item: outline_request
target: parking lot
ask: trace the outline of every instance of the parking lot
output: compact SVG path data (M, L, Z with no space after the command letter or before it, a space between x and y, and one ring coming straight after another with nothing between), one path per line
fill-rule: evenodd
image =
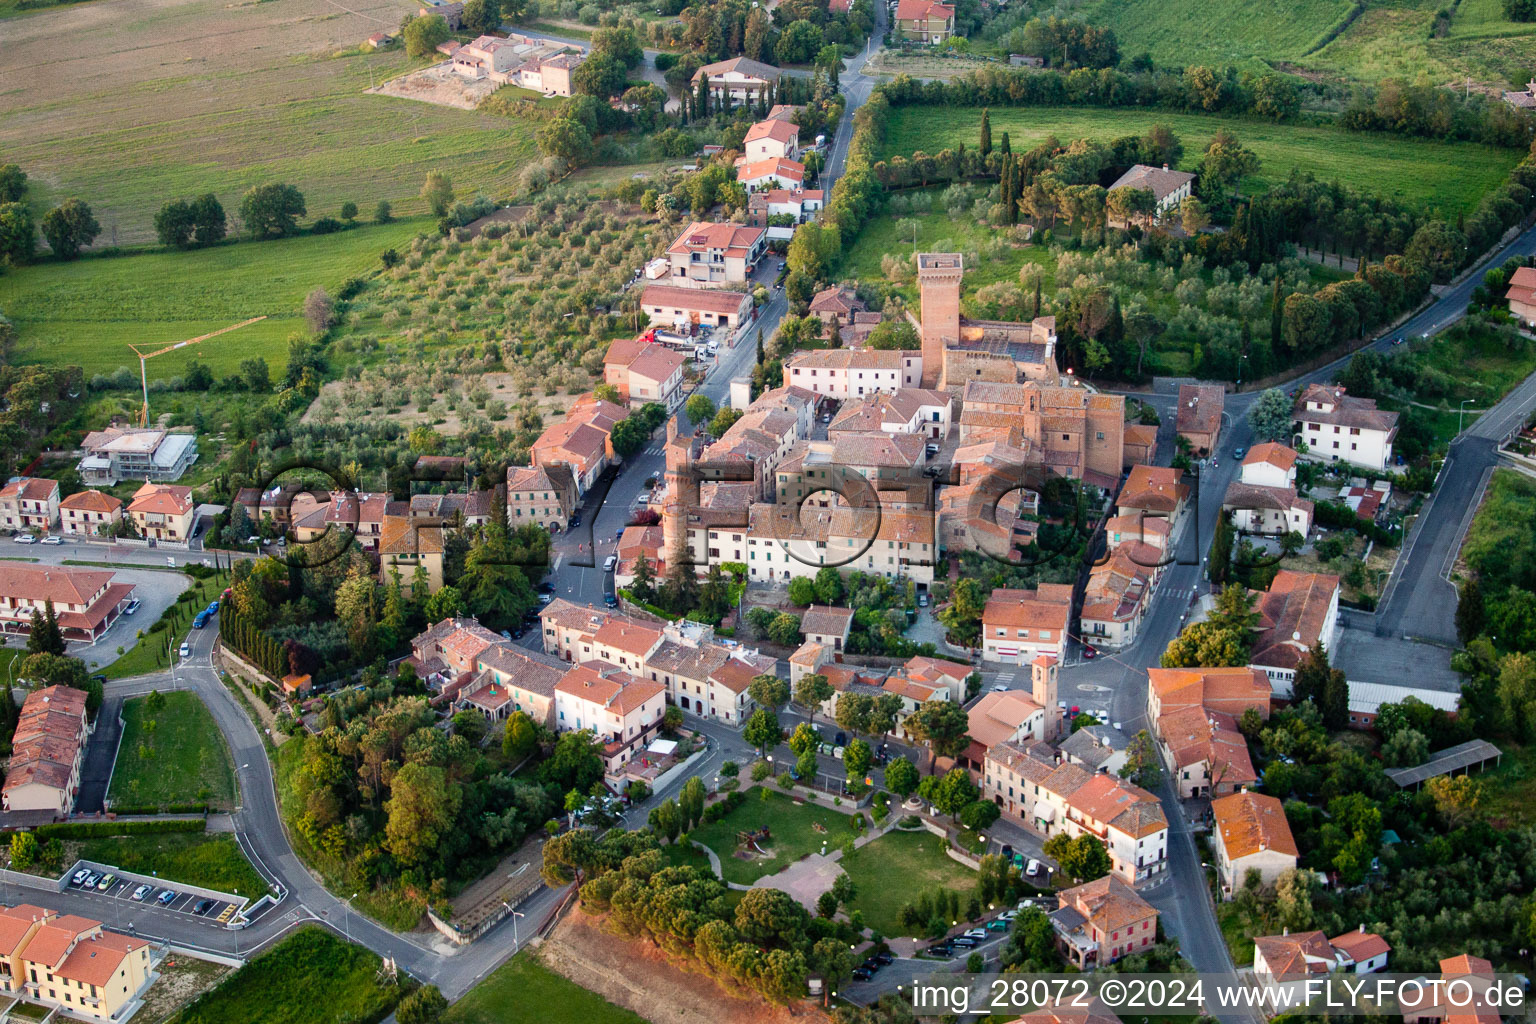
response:
M122 901L165 914L202 917L214 923L227 923L240 908L241 904L209 898L180 890L174 883L160 886L148 886L140 899L135 900L134 896L145 883L117 878L105 889L96 888L88 891L74 882L75 873L71 873L70 888L85 895L92 895L104 900ZM209 904L201 915L196 909L206 899ZM175 895L169 900L161 902L162 894L169 892Z

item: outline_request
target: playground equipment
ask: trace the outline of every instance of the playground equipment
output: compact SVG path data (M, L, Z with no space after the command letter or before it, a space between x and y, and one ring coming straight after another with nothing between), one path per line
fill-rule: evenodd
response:
M760 844L771 840L771 834L767 825L755 830L746 830L738 832L737 837L738 846L749 847L759 855L768 855Z

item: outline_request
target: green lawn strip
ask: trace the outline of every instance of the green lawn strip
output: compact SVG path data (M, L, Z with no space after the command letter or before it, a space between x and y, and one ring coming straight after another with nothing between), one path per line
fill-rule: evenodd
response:
M148 709L148 696L127 700L123 706L124 731L109 794L111 803L141 807L150 805L167 806L200 803L232 809L235 799L234 769L222 737L207 708L196 694L184 690L160 694L165 703L157 713Z
M173 1024L334 1024L338 1021L377 1021L386 1015L402 993L399 986L379 976L380 958L363 947L352 945L316 926L298 931L247 964L175 1016Z
M757 786L754 791L748 791L745 803L717 822L701 825L691 833L691 838L707 845L719 856L725 881L749 884L762 877L776 873L808 854L835 850L849 839L857 836L848 814L809 803L797 805L784 793ZM747 860L736 857L738 833L765 827L769 828L772 837L764 846L772 852L772 857ZM813 826L819 823L827 829L819 833Z
M519 953L474 987L448 1009L442 1018L443 1024L643 1024L644 1018L612 1003L547 968L532 952Z
M145 875L155 875L166 882L206 887L255 899L269 889L246 858L231 833L165 833L97 837L80 841L78 857Z
M891 831L844 857L840 863L854 882L856 893L852 906L863 912L867 924L874 930L886 935L902 935L905 931L899 920L900 909L927 889L955 889L968 899L977 877L974 871L944 854L945 838L923 831Z
M1385 198L1442 209L1450 215L1471 211L1483 195L1499 185L1522 154L1516 151L1465 143L1449 143L1357 132L1321 125L1283 124L1247 119L1134 108L992 108L990 115L994 140L1007 130L1014 152L1030 149L1052 134L1064 144L1081 137L1107 142L1119 137L1142 133L1155 124L1167 125L1184 142L1183 170L1194 170L1210 137L1220 130L1230 131L1261 159L1261 172L1243 181L1244 191L1255 192L1283 183L1294 168ZM962 143L974 148L979 137L980 108L914 106L894 109L881 158L923 151L934 154Z
M1113 28L1124 54L1150 53L1158 65L1233 64L1258 72L1269 70L1263 59L1298 60L1333 26L1347 14L1351 6L1349 0L1286 0L1283 17L1277 17L1274 7L1237 0L1103 0L1083 10L1092 23Z
M127 345L167 345L263 314L269 319L147 362L149 377L163 380L180 375L194 358L207 363L216 375L234 373L242 360L262 356L277 375L285 362L288 335L305 330L300 312L305 296L317 286L334 292L348 278L378 269L381 250L405 247L415 235L430 228L422 219L358 228L329 235L233 244L189 252L152 252L117 258L98 258L17 268L0 277L0 307L18 328L17 363L80 364L88 375L131 365L137 376L137 359ZM174 396L156 395L151 403L165 408Z

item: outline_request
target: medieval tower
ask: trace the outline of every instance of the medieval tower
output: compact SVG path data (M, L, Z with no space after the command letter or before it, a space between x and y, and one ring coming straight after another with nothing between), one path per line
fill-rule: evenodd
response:
M687 529L689 509L697 506L699 499L698 479L692 465L692 439L685 435L679 435L678 419L675 415L668 420L665 449L665 482L666 492L662 515L663 535L663 556L669 572L676 566L682 565L690 560L690 548Z
M1045 710L1042 741L1054 744L1062 733L1064 723L1057 707L1058 695L1058 660L1054 657L1042 654L1034 658L1031 664L1032 678L1032 700Z
M920 295L922 370L921 386L930 389L943 386L945 348L959 343L960 337L960 305L963 259L959 253L922 253L917 255L917 273Z

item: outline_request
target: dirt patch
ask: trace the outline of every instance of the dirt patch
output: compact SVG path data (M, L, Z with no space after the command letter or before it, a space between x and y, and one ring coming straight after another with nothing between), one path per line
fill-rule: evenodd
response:
M499 87L491 79L470 80L451 72L451 62L446 62L392 79L367 92L472 110Z
M946 79L958 77L987 66L999 67L998 62L968 56L916 50L908 52L888 50L881 50L866 66L865 71L869 74L892 75L905 74L924 79Z
M160 976L146 993L143 1005L133 1019L140 1024L158 1024L205 991L213 987L231 968L220 964L173 952L159 965Z
M796 1005L793 1014L787 1009L769 1005L756 996L736 996L707 975L684 967L692 962L669 958L663 951L647 943L620 938L603 928L601 922L576 907L561 921L540 948L540 958L551 969L616 1004L628 1008L656 1024L804 1024L828 1020L818 1007L806 1001Z

